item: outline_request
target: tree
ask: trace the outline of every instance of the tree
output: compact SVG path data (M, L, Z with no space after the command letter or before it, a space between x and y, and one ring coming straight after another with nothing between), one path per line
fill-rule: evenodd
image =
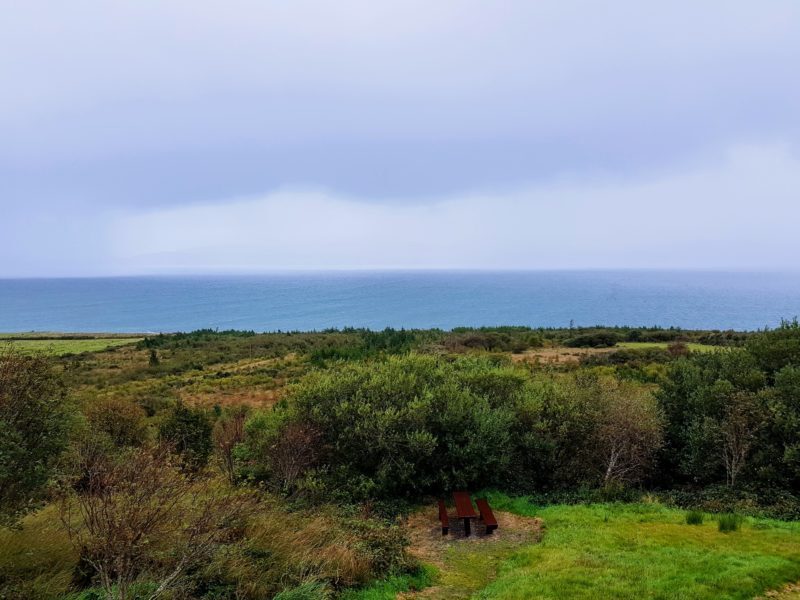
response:
M159 431L161 440L171 445L174 450L181 456L185 467L193 471L198 471L207 464L212 448L212 427L207 417L203 411L186 407L182 404L178 404L167 419L162 423Z
M656 401L650 393L639 386L620 383L615 380L607 380L602 382L599 389L599 398L600 408L598 421L594 434L595 454L598 458L602 474L602 483L607 486L614 483L631 483L639 480L650 466L655 455L662 445L662 420Z
M725 468L727 485L732 487L736 485L737 478L745 465L761 422L761 418L756 395L740 392L732 395L727 403L724 417L720 425L720 439L723 461Z
M69 417L66 402L66 391L60 378L52 369L49 361L41 356L25 356L12 350L0 354L0 524L12 522L43 497L46 485L53 474L55 466L67 444Z
M242 494L223 494L213 488L210 480L190 481L179 469L167 447L163 445L155 448L135 448L118 457L90 451L82 456L82 481L64 487L61 504L61 520L84 563L93 568L109 600L127 600L132 597L132 588L137 581L153 584L148 600L160 598L176 587L188 570L209 560L220 544L231 541L249 513L249 497Z
M728 418L731 400L739 393L752 396L763 392L767 379L753 356L746 350L738 348L708 353L693 353L687 357L677 359L670 365L665 379L657 395L665 420L665 442L660 464L662 480L706 484L717 482L726 478L725 457L720 449L723 434L721 428ZM728 437L734 434L729 428Z
M769 465L769 469L775 471L773 479L784 485L788 484L795 489L800 489L800 367L785 367L775 375L775 385L766 397L769 414L763 434L765 439L758 449L765 447L772 451L760 461Z

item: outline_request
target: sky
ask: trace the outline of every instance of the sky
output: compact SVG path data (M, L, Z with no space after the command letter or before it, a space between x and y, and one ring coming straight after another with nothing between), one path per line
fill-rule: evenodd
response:
M800 243L800 3L795 0L675 2L531 0L291 0L101 0L0 0L0 277L84 276L323 269L437 268L496 269L696 268L749 270L797 268Z

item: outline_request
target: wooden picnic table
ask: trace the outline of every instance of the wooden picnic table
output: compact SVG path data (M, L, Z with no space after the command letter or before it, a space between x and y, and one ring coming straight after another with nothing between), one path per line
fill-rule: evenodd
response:
M452 492L458 518L463 519L465 534L468 537L471 533L470 521L479 517L474 508L469 493L462 491Z

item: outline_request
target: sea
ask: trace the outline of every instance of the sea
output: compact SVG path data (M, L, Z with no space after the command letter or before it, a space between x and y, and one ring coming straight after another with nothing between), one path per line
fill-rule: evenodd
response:
M252 275L162 276L34 279L0 279L0 332L96 332L139 333L189 331L202 328L265 331L304 331L346 327L383 328L443 328L512 325L551 327L618 325L750 330L773 327L800 314L800 272L653 271L621 270L611 271L389 271L286 272Z

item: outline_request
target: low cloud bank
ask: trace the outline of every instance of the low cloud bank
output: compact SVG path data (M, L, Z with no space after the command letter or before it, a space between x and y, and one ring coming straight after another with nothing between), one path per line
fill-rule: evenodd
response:
M513 191L470 193L435 201L369 203L323 191L280 190L262 197L228 200L211 204L120 216L112 222L111 251L116 264L131 272L214 271L255 271L281 269L370 268L722 268L795 268L800 249L800 239L791 233L800 215L800 160L784 146L733 146L723 160L644 180L563 182Z

